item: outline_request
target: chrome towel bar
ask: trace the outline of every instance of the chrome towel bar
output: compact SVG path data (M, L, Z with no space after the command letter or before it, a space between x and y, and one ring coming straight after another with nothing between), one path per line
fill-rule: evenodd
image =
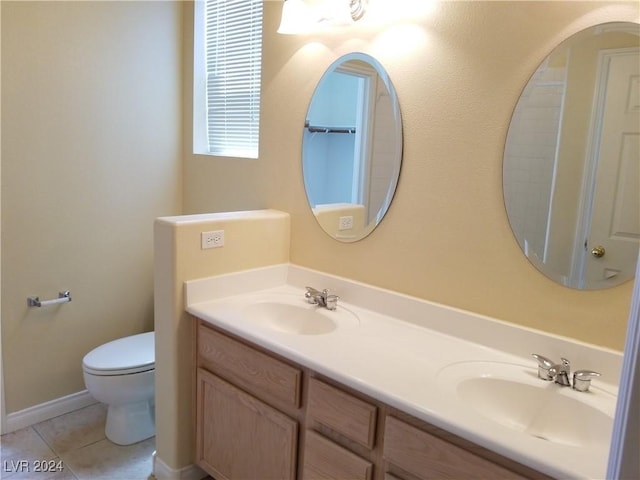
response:
M30 307L42 307L69 302L72 301L70 291L66 290L68 291L60 292L59 291L58 298L49 300L45 300L41 301L38 296L27 297L27 305Z

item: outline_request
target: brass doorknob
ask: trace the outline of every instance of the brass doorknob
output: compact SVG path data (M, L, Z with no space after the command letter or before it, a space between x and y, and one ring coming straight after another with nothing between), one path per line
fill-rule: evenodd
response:
M604 256L605 254L605 249L604 247L599 245L599 246L594 247L591 251L591 254L595 257L599 258Z

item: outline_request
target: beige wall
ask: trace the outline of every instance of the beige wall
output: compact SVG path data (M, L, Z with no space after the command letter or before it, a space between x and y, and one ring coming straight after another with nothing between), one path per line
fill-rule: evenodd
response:
M270 210L249 212L210 214L161 218L156 221L154 246L155 268L154 274L156 350L156 443L157 459L172 470L178 470L194 463L194 446L193 417L195 413L193 364L195 352L193 347L195 322L184 310L184 281L289 262L290 219L287 213ZM201 231L225 230L225 247L202 250L200 242Z
M638 2L475 2L440 2L431 16L414 24L371 30L356 27L332 33L305 36L287 36L275 34L282 4L266 1L260 161L211 160L187 155L185 162L185 208L189 213L263 207L275 208L292 213L291 262L534 328L622 350L633 283L603 291L580 292L557 285L538 272L522 254L510 230L502 198L502 153L509 121L520 92L541 61L561 41L583 28L606 21L639 21ZM393 204L379 228L361 242L340 244L322 232L307 205L302 181L300 155L303 123L310 97L324 70L340 55L358 50L375 56L388 71L398 94L403 117L404 155L399 185ZM236 193L221 200L212 190L216 185Z
M502 203L501 176L502 147L513 106L530 74L557 43L580 29L607 20L638 20L638 2L604 4L593 2L443 2L430 17L410 27L370 31L359 28L310 37L275 34L282 2L266 2L263 103L260 160L233 160L190 155L189 115L181 133L180 101L184 100L184 114L190 115L190 82L180 85L180 74L191 77L191 6L185 3L183 24L182 6L169 2L2 2L2 337L7 409L9 413L84 389L80 361L89 349L110 339L153 328L152 287L152 219L158 216L181 213L181 152L184 158L184 213L190 213L274 207L292 213L291 260L295 263L621 350L632 284L600 292L577 292L553 284L529 265L512 237ZM402 105L405 139L403 168L395 201L379 229L360 243L340 244L322 232L306 205L301 176L300 154L303 121L311 94L326 67L339 55L360 50L378 57L390 74ZM72 291L74 302L50 309L28 310L26 296L52 297L66 287Z
M193 95L193 3L187 0L184 4L185 16L183 42L183 62L184 82L183 89L184 141L183 146L184 214L262 209L268 207L267 196L268 187L267 174L271 163L264 159L261 150L258 159L242 159L193 154L192 144L193 132L191 127L193 115L192 105ZM279 113L272 120L261 114L263 122L278 121ZM280 2L267 2L272 3L271 7L280 8Z
M156 217L181 212L181 111L180 80L182 8L178 2L2 2L2 23L2 346L7 414L83 390L81 363L83 355L96 346L114 338L153 329L153 222ZM62 288L71 290L73 302L55 307L27 309L26 297L32 295L53 299Z

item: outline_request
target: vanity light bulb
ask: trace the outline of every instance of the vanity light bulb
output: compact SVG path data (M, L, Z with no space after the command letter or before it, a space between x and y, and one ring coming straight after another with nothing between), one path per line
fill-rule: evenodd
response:
M413 22L428 17L435 9L437 5L437 0L394 0L392 3L387 0L368 0L368 6L365 22L370 25L384 26L396 22Z
M309 7L305 4L304 0L285 0L282 11L281 22L277 31L279 34L300 34L307 33L311 31L315 22L312 17Z

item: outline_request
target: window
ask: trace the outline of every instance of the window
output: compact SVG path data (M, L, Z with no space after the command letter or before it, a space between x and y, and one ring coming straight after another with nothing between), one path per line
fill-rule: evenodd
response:
M259 132L263 2L259 0L200 0L195 2L194 51L194 152L233 157L257 158Z

